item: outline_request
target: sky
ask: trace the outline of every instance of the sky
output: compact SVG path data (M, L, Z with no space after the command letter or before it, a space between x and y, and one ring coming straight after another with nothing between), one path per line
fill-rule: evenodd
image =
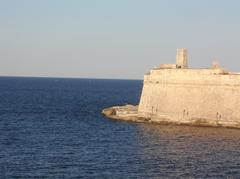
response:
M0 0L0 76L21 76L54 77L95 78L126 79L141 79L150 69L163 63L175 63L176 48L187 48L189 55L189 66L203 68L212 66L212 60L217 60L223 68L232 71L240 71L240 0L234 0L111 0Z

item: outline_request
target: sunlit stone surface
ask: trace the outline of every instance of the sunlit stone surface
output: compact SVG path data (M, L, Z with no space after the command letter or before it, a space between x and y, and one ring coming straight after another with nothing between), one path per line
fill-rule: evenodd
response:
M219 126L240 128L240 112L239 108L240 104L240 77L239 73L229 72L214 64L213 67L205 69L194 69L188 68L188 57L186 49L177 49L176 64L164 64L151 70L144 77L144 84L140 101L139 106L133 106L129 105L120 107L114 107L103 110L103 114L111 118L144 122L169 123L203 126Z

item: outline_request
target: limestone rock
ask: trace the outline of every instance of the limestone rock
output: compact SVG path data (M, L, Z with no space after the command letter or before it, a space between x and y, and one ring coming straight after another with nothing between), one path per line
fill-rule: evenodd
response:
M153 122L158 123L202 126L217 126L240 128L240 74L238 73L229 72L221 68L194 69L188 68L187 49L178 49L176 58L176 64L167 64L153 69L144 76L144 83L139 106L128 105L122 106L117 106L103 110L103 114L109 117L116 119L128 120L142 122Z

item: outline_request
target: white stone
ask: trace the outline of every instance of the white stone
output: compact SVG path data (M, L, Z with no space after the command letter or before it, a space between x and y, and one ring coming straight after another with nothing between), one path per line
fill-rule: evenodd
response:
M139 106L129 108L128 106L115 108L120 116L109 116L113 118L138 121L149 122L155 122L160 123L165 122L169 123L193 125L222 126L240 128L240 74L238 73L228 72L217 66L207 69L189 69L187 62L187 49L178 49L177 52L176 64L167 65L162 65L162 68L154 68L144 76L144 83Z

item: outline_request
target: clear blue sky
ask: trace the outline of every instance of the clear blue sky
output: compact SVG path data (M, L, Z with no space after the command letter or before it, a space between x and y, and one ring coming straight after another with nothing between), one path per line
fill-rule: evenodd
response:
M39 76L62 77L115 78L141 79L149 69L161 63L174 63L175 59L176 48L187 48L189 52L189 61L191 67L209 67L214 58L218 59L224 68L234 71L240 71L240 0L234 0L110 0L0 0L0 76Z

